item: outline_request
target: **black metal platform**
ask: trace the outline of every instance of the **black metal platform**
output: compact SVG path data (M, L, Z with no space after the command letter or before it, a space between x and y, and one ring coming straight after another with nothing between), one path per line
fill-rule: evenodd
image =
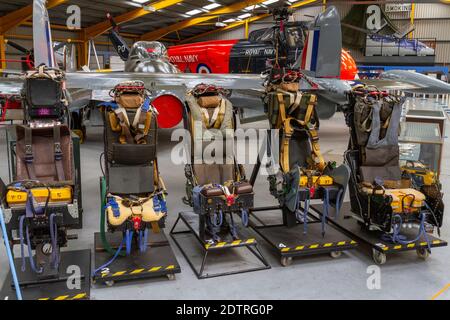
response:
M250 221L250 226L263 238L270 244L279 256L281 264L284 266L291 264L293 256L294 257L316 254L330 253L334 257L338 257L343 251L355 248L357 246L357 242L347 236L329 224L325 224L325 234L322 236L322 229L320 220L313 216L308 216L307 230L305 234L303 222L292 227L288 227L282 223L277 223L281 216L279 207L267 207L265 208L255 208L251 210ZM257 214L265 211L266 219L264 220ZM270 215L270 222L267 218L267 213L271 211L274 212L274 216Z
M91 250L83 250L65 251L61 252L61 262L59 268L59 277L48 279L38 279L37 275L31 271L28 259L26 261L26 268L25 272L21 272L21 259L17 257L14 261L22 293L23 300L74 300L89 299L90 295L90 290ZM0 301L5 299L12 300L16 299L16 293L12 280L11 271L9 271L0 293ZM76 274L77 270L81 271L79 275ZM79 285L76 283L79 278Z
M349 202L344 202L339 215L337 218L332 218L336 215L332 209L330 212L329 222L348 235L360 243L368 244L372 249L372 253L374 261L379 264L384 264L386 261L386 255L389 254L404 251L416 250L419 256L425 259L428 257L427 251L428 245L427 240L422 236L417 242L406 244L393 243L388 241L384 241L381 237L382 233L381 231L370 231L366 229L355 219L350 216L351 211ZM448 246L447 242L436 237L428 233L428 235L431 248L436 247ZM404 235L408 238L415 238L417 234L417 229L405 231ZM320 216L322 213L322 205L312 205L312 209Z
M196 275L200 279L268 269L270 269L270 266L258 248L256 239L250 236L245 232L238 228L237 234L239 239L234 239L229 235L222 235L222 242L208 242L203 240L199 235L199 216L193 212L181 212L178 217L170 233L173 239L186 259ZM236 265L236 261L244 258L248 258L237 254L235 250L239 248L244 248L248 249L252 256L256 257L258 264L247 259L242 264L246 264L245 268ZM220 264L225 271L221 272L209 273L205 270L208 257L214 260L216 266ZM188 230L174 231L181 220ZM193 242L188 247L188 241ZM193 262L197 257L198 263ZM183 235L185 239L181 241ZM226 250L228 255L224 254ZM189 253L186 251L190 249Z
M162 230L159 234L149 231L148 242L148 246L146 252L142 253L137 250L133 250L129 256L123 256L119 255L109 266L105 268L93 277L94 282L104 283L110 286L118 281L133 280L156 277L167 276L170 280L175 279L175 274L181 272L181 269L166 236ZM95 233L95 270L106 263L111 260L112 256L104 248L101 240L100 233ZM114 233L106 233L106 237L112 248L116 251L122 240L122 235L119 231Z

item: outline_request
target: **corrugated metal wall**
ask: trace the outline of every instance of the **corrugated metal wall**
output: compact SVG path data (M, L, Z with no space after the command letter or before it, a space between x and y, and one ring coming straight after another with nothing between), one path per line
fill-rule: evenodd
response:
M425 39L429 38L436 39L436 63L443 64L450 64L450 5L442 4L427 4L421 3L415 5L414 23L415 27L413 34L413 38ZM405 27L409 25L410 16L409 13L389 13L389 15L400 28Z
M422 3L415 6L415 30L413 34L414 38L436 38L437 42L436 49L436 63L443 64L450 64L450 5L442 4L426 4ZM203 41L218 39L237 39L245 37L244 26L221 33L215 33L196 40ZM389 17L393 19L393 22L402 29L409 27L410 15L408 11L401 13L388 13ZM321 5L316 7L301 8L295 12L294 17L297 20L311 20L304 15L317 15L322 9ZM340 13L342 18L348 13L353 4L340 3L336 5ZM251 24L249 28L250 31L270 26L271 17L260 21L268 21L268 25L256 24Z

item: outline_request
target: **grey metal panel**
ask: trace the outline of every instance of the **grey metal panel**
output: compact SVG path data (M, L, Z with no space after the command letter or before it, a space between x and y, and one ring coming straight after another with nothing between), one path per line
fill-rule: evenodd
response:
M153 166L120 166L116 167L109 167L109 171L108 192L116 194L135 194L153 192L154 188L153 183Z

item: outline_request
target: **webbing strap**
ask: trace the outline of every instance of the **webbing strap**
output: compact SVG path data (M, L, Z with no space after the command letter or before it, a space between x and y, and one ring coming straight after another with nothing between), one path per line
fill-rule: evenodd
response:
M279 115L277 123L277 127L279 128L285 123L286 117L286 112L285 107L284 98L283 94L279 92L278 94L277 92L277 96L279 104Z
M110 112L109 118L112 130L115 131L119 131L119 125L120 127L121 134L118 141L122 144L133 144L135 143L140 144L144 144L147 142L143 139L147 136L151 126L152 120L152 115L150 101L147 97L144 101L141 107L137 109L135 116L131 125L128 116L126 109L122 107L113 108L114 113L119 121L119 124Z
M208 130L210 128L219 129L221 126L225 115L226 107L226 101L222 98L221 101L219 105L215 108L213 114L210 119L209 113L206 108L200 108L202 115L203 122L205 126Z
M312 165L321 172L327 166L320 152L319 139L317 132L318 126L317 122L312 126L309 124L314 113L316 101L316 95L311 95L306 111L304 120L301 120L291 117L286 118L284 100L282 92L277 94L279 105L279 116L278 118L284 128L280 156L282 170L285 172L289 172L289 143L294 130L290 121L295 121L304 128L305 128L310 139L311 145L311 156L313 161Z
M63 159L63 154L61 146L61 137L60 139L61 132L61 128L59 125L55 125L53 128L54 151L54 157L57 176L57 180L60 181L65 181L65 176L62 159Z
M28 175L29 179L32 180L36 180L36 176L34 168L34 158L32 144L32 130L30 127L24 126L25 134L25 162Z
M290 119L285 120L283 124L284 126L284 130L282 138L280 157L281 163L281 167L284 173L289 172L290 168L289 153L289 147L290 139L294 130L293 129L291 125L291 120L295 120L292 118L288 118Z
M121 128L121 134L119 138L119 142L122 144L128 143L129 144L133 144L134 140L131 134L129 124L129 120L125 109L121 107L113 111L114 112L119 120L119 124Z
M160 229L158 221L152 221L151 224L152 231L155 233L160 233Z
M316 130L314 129L310 129L309 131L308 129L308 134L310 137L311 145L312 157L314 164L314 165L318 170L322 172L325 168L326 164L323 157L322 156L320 151L319 138Z

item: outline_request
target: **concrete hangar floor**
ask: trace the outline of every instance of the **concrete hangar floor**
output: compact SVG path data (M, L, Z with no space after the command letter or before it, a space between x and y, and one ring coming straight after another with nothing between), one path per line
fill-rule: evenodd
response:
M344 252L338 259L333 259L328 255L319 255L296 258L290 267L281 267L278 258L264 240L256 236L265 257L271 265L272 269L260 271L201 280L197 278L177 247L169 237L182 270L175 281L169 281L165 278L156 278L148 280L118 283L111 287L94 285L91 290L91 299L217 299L221 300L228 299L429 299L450 282L450 251L447 247L434 249L429 259L425 261L418 258L414 251L391 255L387 263L381 267L381 289L369 290L367 285L368 267L374 264L370 254L362 247ZM94 233L99 231L99 212L100 200L98 179L101 174L99 158L103 148L102 128L88 128L88 139L81 147L82 178L84 217L83 229L78 231L78 240L69 242L69 247L64 250L94 248ZM160 170L169 193L168 200L169 213L166 230L167 235L179 213L190 209L181 200L185 193L184 165L174 165L170 159L171 150L175 142L171 142L171 130L159 130L158 155ZM336 114L332 119L321 122L320 138L322 151L326 159L342 162L342 155L347 147L348 133L342 114ZM265 176L259 175L255 185L255 201L257 206L276 205L275 199L269 194L268 182ZM449 141L445 139L441 178L444 194L450 194L450 156ZM5 132L2 128L0 132L0 176L7 181L7 165ZM5 250L0 249L0 283L4 283L9 268ZM440 237L445 240L450 239L450 215L446 213ZM223 266L233 265L239 253L229 253L226 258L216 257ZM266 121L242 126L266 128ZM450 292L444 292L439 299L450 299ZM252 166L246 166L247 175L251 174ZM444 199L446 207L450 207L447 195ZM19 246L15 246L15 254L19 255Z

